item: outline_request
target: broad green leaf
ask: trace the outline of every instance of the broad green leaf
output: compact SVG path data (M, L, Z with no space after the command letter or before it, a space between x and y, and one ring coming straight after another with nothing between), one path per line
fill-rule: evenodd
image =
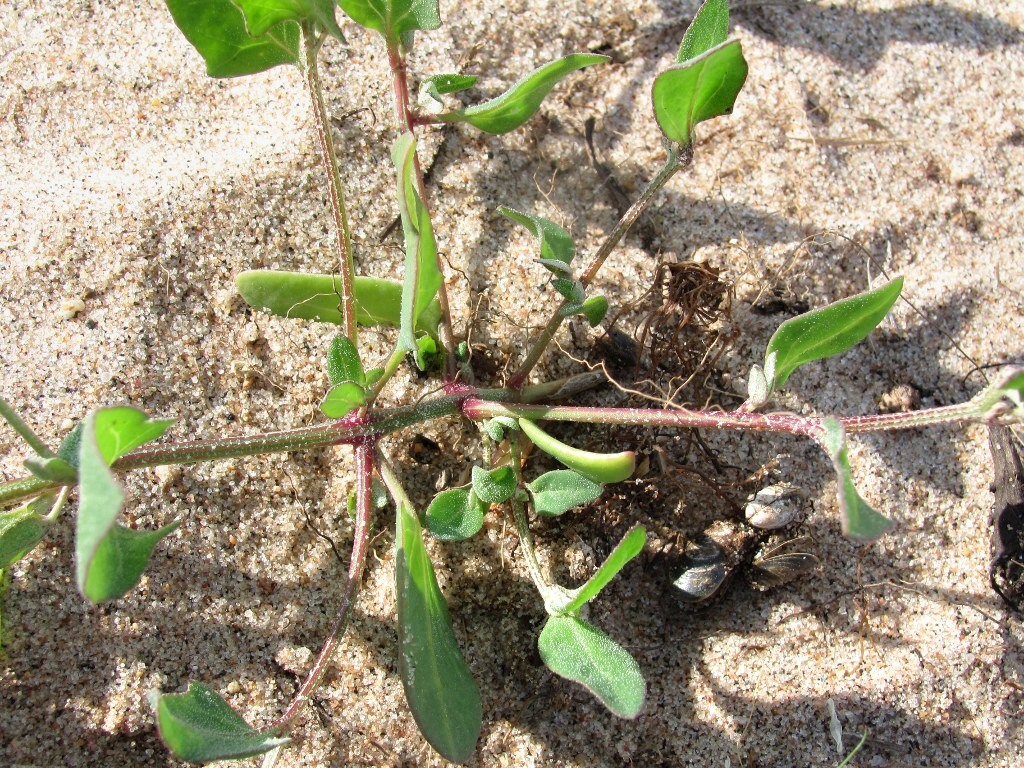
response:
M329 418L336 419L344 417L354 409L363 405L366 401L365 391L363 386L351 381L346 381L332 387L319 405L320 410Z
M160 540L178 527L180 523L176 521L160 529L153 531L133 530L116 523L111 527L96 549L82 591L94 603L119 598L137 585L155 547Z
M399 347L407 351L417 351L415 330L420 317L435 300L443 280L438 264L436 245L428 210L418 191L415 157L416 146L413 134L406 132L396 141L392 149L392 157L397 172L398 194L406 251L402 289L399 340Z
M241 273L236 279L236 286L243 298L249 305L281 317L313 320L343 325L343 318L340 308L340 279L334 275L265 270L254 270ZM402 283L387 279L357 276L354 284L357 322L362 325L400 326ZM417 330L436 336L441 314L439 303L433 300L421 313L417 322Z
M49 493L31 500L17 509L0 513L0 570L5 569L25 556L42 540L52 524L44 515L55 499L55 494Z
M559 277L567 277L572 274L569 266L575 255L575 242L567 231L549 219L520 212L507 207L498 207L498 213L524 226L539 240L540 250L540 262Z
M425 513L427 529L438 539L451 541L467 539L476 534L482 526L486 511L485 505L468 489L451 489L440 492L429 504Z
M456 642L446 602L438 586L431 561L422 540L421 530L415 512L406 505L400 503L396 521L396 586L399 640L399 670L409 706L423 736L445 758L454 762L464 761L473 753L481 728L482 713L478 689Z
M338 335L330 343L327 360L327 367L330 383L335 384L347 382L354 382L361 385L365 383L365 375L356 346L346 336Z
M598 498L603 491L603 486L572 470L554 470L543 474L527 486L531 494L535 511L543 515L560 515L572 508L588 503Z
M173 19L186 38L205 59L208 74L213 77L233 77L256 73L284 63L299 64L301 60L299 50L299 26L293 22L282 22L258 37L251 36L246 28L245 16L233 0L165 0Z
M490 470L486 470L481 467L474 466L471 472L473 493L486 504L498 504L508 500L515 492L517 485L515 473L511 466L506 465Z
M900 277L879 288L853 296L787 320L773 333L766 350L765 372L771 391L782 386L797 367L806 363L842 353L863 339L884 319L899 296L903 285L904 278Z
M563 316L570 316L581 310L585 299L585 289L581 282L577 281L560 278L555 278L552 283L556 290L570 305L562 310Z
M873 509L859 494L853 482L844 430L842 425L837 419L829 418L824 421L825 432L821 440L833 463L836 473L843 534L861 543L868 543L879 538L894 527L892 521Z
M289 739L260 733L251 728L219 695L203 684L192 682L185 694L154 694L150 701L156 707L159 732L166 744L178 757L191 762L205 762L214 760L243 758L264 753L278 746L289 743Z
M34 476L44 480L60 483L73 483L77 478L77 472L74 467L62 458L56 456L48 458L31 457L24 460L23 464Z
M520 427L527 437L541 450L592 481L598 483L614 483L630 478L635 468L635 454L631 451L615 453L596 453L575 448L562 442L545 432L533 422L526 419L519 419Z
M662 72L655 79L652 90L652 99L656 119L664 134L672 141L683 147L691 145L693 140L693 129L700 122L730 113L747 76L747 66L738 39L721 44L686 62L677 64Z
M488 134L501 134L515 129L531 118L540 106L543 100L559 81L571 73L586 67L609 60L607 56L595 54L571 54L540 67L518 81L501 95L484 103L441 115L437 119L446 122L467 122Z
M573 599L564 609L564 613L570 615L577 615L583 605L595 598L604 587L623 569L628 562L641 552L646 541L646 530L641 526L637 526L629 531L595 573L577 592Z
M677 62L683 62L692 59L727 40L729 21L728 0L704 0L684 34L677 56Z
M259 38L284 21L302 22L308 20L314 22L340 41L344 42L344 38L335 18L336 0L232 0L244 13L247 30L252 37Z
M600 700L613 714L630 720L639 714L646 694L646 685L636 661L628 652L595 627L577 618L569 616L550 616L544 626L538 642L541 658L549 669L560 676L581 684Z
M437 0L339 0L339 4L343 11L359 24L382 34L389 45L402 42L406 49L411 47L413 32L419 30L427 31L439 28L441 23Z
M158 539L173 530L173 525L154 532L133 531L117 525L116 520L123 504L124 493L108 467L112 462L133 449L162 435L172 421L166 420L150 420L143 413L132 408L123 407L104 409L93 413L86 420L79 447L79 476L80 500L76 531L76 580L83 593L94 602L120 596L137 583L149 554Z

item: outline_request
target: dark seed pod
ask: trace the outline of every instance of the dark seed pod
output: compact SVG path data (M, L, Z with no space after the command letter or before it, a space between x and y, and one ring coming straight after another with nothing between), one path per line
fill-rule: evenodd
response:
M672 583L679 591L678 595L686 602L697 603L710 599L733 577L738 567L757 542L757 534L747 527L732 521L721 520L713 523L700 534L686 542L683 555L684 572Z

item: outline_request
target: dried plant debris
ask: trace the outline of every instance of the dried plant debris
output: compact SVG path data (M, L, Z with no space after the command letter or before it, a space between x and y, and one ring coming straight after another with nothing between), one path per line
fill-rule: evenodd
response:
M1002 597L1005 602L1018 611L1024 606L1024 468L1015 442L1016 438L1011 428L1004 426L991 426L989 430L989 443L993 461L994 478L991 488L995 496L990 521L993 527L992 536L992 550L993 558L990 565L990 576L993 589Z

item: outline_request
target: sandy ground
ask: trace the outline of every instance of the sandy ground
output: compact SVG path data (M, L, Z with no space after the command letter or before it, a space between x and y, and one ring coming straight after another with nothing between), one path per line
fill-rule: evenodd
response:
M985 430L950 428L857 440L851 456L862 494L897 520L896 532L862 549L841 538L829 469L820 453L796 441L708 435L721 475L687 438L642 432L626 437L667 466L612 491L608 503L537 529L546 563L563 582L583 579L635 519L651 527L649 550L594 605L590 618L633 651L650 683L649 701L637 721L616 721L579 689L546 673L533 648L544 614L517 556L513 531L498 517L472 542L434 548L459 635L482 692L485 725L473 766L825 766L841 759L829 732L828 699L835 704L847 751L865 727L871 737L856 766L1018 766L1024 759L1024 630L988 587L990 473ZM0 7L0 366L0 393L52 442L95 406L127 403L176 420L170 439L311 424L324 388L325 329L253 315L234 295L231 277L247 267L331 270L332 233L298 73L282 68L244 80L211 81L158 0L126 2L15 0ZM628 238L599 281L616 307L631 303L652 283L658 263L694 259L721 268L737 289L729 329L736 337L712 379L714 400L726 407L775 326L800 309L854 293L885 274L905 274L907 299L867 344L795 375L777 406L797 412L875 413L901 391L927 406L960 401L983 386L976 366L1024 360L1024 8L1004 2L799 2L743 3L733 19L752 69L734 116L702 128L695 170L673 182L647 216L645 236ZM11 572L3 603L3 660L0 675L0 765L151 766L175 764L158 740L144 693L204 680L259 726L279 714L327 629L344 569L318 530L347 550L345 451L338 450L139 473L128 479L130 522L148 528L179 519L136 592L110 605L89 607L74 588L70 520ZM502 138L451 130L430 180L440 247L470 285L452 286L459 326L474 316L480 360L519 351L552 303L527 237L494 212L502 204L559 219L591 253L617 215L585 152L584 121L596 118L596 151L625 189L635 190L663 159L646 96L656 68L669 62L696 2L583 0L442 1L444 28L419 36L413 71L480 73L476 97L488 96L536 65L569 52L600 49L614 58L560 87L526 129ZM382 515L357 616L330 675L281 766L433 765L441 762L417 735L396 674L390 520ZM668 594L662 549L728 509L692 472L733 482L778 456L783 478L802 486L809 546L823 561L819 572L766 594L739 583L722 600L700 611L682 608ZM337 135L349 153L345 172L362 272L393 275L401 257L396 240L377 241L394 215L387 148L394 135L382 50L369 36L349 27L350 50L329 45L323 57ZM472 437L453 422L426 434L458 441L435 460L456 475ZM390 444L421 500L439 472L409 460L406 441ZM595 360L594 335L576 326L559 340L574 356ZM23 447L0 429L3 476L20 477ZM539 372L552 377L580 367L568 358ZM636 307L618 325L633 333L644 312ZM418 383L408 376L392 396L406 398ZM376 355L388 339L367 334ZM736 502L750 489L725 488Z

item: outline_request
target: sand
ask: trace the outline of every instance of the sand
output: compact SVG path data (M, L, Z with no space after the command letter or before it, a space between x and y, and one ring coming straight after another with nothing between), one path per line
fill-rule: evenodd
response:
M857 439L850 456L862 495L896 520L895 532L862 548L841 537L830 469L822 453L800 441L706 434L728 483L779 457L778 478L800 485L808 547L822 560L818 571L772 592L755 591L740 578L726 596L701 611L681 607L666 588L665 549L730 508L692 473L717 474L688 438L642 431L618 436L651 458L646 475L609 491L607 503L536 527L544 563L565 584L584 580L634 520L652 530L648 549L591 607L590 618L635 654L649 682L649 701L636 721L614 719L580 688L547 674L534 648L544 612L521 563L512 527L496 514L470 543L431 545L463 648L481 688L485 722L473 766L820 766L837 764L866 728L871 737L856 766L1017 766L1023 760L1024 630L988 585L991 462L984 428L951 427ZM169 440L315 423L326 380L322 362L329 330L251 313L233 291L232 276L247 268L333 269L333 234L300 77L286 67L238 80L212 80L158 0L119 3L16 0L0 8L0 366L0 393L51 443L98 405L130 404L175 421ZM906 298L872 338L844 356L801 369L774 405L794 412L860 414L907 403L931 406L960 401L981 389L988 366L1024 359L1024 9L992 0L931 3L868 1L745 3L733 16L751 71L733 116L702 126L694 170L672 181L646 217L646 236L627 237L597 281L617 309L638 300L662 263L695 260L719 269L736 286L732 317L719 327L736 336L709 382L714 402L729 408L775 326L789 316L903 273ZM152 528L179 519L135 592L106 606L89 606L74 587L72 516L11 571L3 599L3 658L0 675L0 764L16 766L176 765L159 740L145 694L203 680L260 728L281 713L328 628L345 569L319 531L348 553L348 453L339 449L135 473L126 479L129 524ZM613 62L572 76L520 132L497 138L450 130L430 181L439 246L450 262L457 327L471 322L479 360L519 353L554 303L528 236L494 211L501 204L547 216L571 229L583 255L594 252L618 215L587 154L583 126L594 118L596 152L626 190L634 193L664 159L646 97L655 71L669 63L696 2L581 0L442 1L444 28L417 37L414 74L463 71L482 75L473 96L484 99L548 59L577 51L606 51ZM381 514L354 623L280 766L441 765L415 729L396 673L391 516ZM378 42L348 23L349 49L329 43L323 58L362 273L394 276L402 257L397 240L378 241L395 214L388 146L395 136L384 55ZM453 479L476 450L472 433L453 421L423 431L446 447L433 467L410 460L407 434L386 444L420 502L446 468ZM596 361L595 333L576 323L558 341L573 357ZM21 477L25 448L0 428L1 477ZM406 370L389 396L397 403L419 395L422 384ZM555 355L537 373L543 379L582 369L582 364ZM369 332L369 355L385 355L389 334ZM830 734L830 700L843 733L841 753ZM631 334L644 313L634 307L618 323ZM585 402L623 402L610 386ZM426 132L424 162L436 153L440 136ZM609 431L582 430L579 437L607 444ZM724 493L736 504L751 488L730 487Z

